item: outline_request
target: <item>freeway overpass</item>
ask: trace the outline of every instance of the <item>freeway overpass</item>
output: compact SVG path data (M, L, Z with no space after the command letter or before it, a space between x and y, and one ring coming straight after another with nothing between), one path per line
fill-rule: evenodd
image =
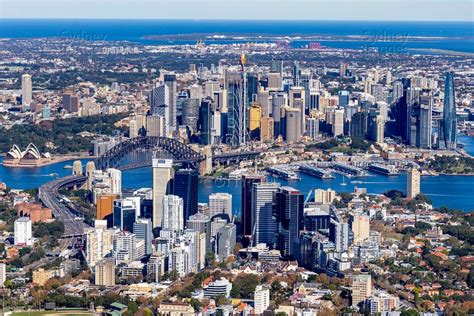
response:
M65 230L62 238L68 238L82 236L84 232L84 227L88 226L80 219L76 219L80 213L65 206L59 199L59 190L65 188L69 188L80 185L85 182L86 178L85 176L68 176L46 183L39 188L38 196L41 202L47 207L51 209L53 214L56 219L64 223Z

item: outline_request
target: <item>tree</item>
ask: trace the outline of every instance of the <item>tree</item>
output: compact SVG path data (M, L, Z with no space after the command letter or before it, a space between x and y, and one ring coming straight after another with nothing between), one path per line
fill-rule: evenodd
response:
M190 303L193 308L195 312L199 312L202 306L201 302L197 299L193 298L190 301Z
M219 295L215 297L215 301L217 306L225 305L227 303L227 299L226 297L222 295Z
M430 224L422 221L417 221L415 224L415 228L419 231L425 231L430 229L433 227Z
M406 194L403 192L399 190L389 190L387 191L386 191L382 194L384 195L392 200L398 199L401 198L406 198Z
M467 281L467 284L471 289L474 288L474 268L472 268L467 276L466 283Z
M249 274L241 274L235 278L233 282L233 286L231 292L232 297L249 299L252 298L256 287L260 283L260 279L257 275Z
M400 316L418 316L419 314L419 312L415 309L404 309L406 310L402 310Z

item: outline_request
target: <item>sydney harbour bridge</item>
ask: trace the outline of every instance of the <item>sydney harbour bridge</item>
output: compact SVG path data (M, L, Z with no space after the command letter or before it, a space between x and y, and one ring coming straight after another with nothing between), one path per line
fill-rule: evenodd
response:
M174 163L189 166L187 167L197 168L198 164L205 159L205 157L187 145L175 139L161 137L145 136L143 137L138 137L127 140L115 146L98 158L95 162L98 169L114 168L124 170L151 166L152 158L166 158L173 159Z
M121 170L125 170L137 168L150 167L152 163L152 158L166 158L173 159L174 164L179 164L185 167L197 169L199 165L206 157L195 150L190 146L175 139L162 137L144 136L129 139L115 146L99 157L94 161L97 169L115 168ZM54 217L65 223L65 230L63 238L72 238L82 236L85 225L71 205L65 205L60 201L59 192L62 189L80 186L87 178L82 176L70 176L46 183L39 188L39 197L43 204L52 209ZM259 153L255 151L243 151L239 152L230 152L211 157L214 164L221 164L237 163L240 161L256 157Z

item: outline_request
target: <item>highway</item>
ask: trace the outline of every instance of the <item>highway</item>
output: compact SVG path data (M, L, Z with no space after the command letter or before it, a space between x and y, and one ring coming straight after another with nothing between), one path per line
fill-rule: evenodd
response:
M62 188L68 188L73 186L82 184L86 180L86 176L68 176L46 183L39 188L38 196L41 202L47 207L51 209L53 214L56 219L64 223L64 231L63 238L68 238L78 236L82 236L86 224L80 219L76 217L76 214L59 200L59 190Z

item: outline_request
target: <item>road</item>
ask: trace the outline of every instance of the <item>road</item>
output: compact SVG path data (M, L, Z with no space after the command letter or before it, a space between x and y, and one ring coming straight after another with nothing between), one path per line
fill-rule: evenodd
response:
M55 218L64 223L64 231L63 238L66 238L78 236L82 236L86 224L79 218L67 207L59 200L59 190L62 188L66 188L81 184L85 181L86 177L84 176L69 176L46 183L39 188L38 196L41 202L47 207L51 209Z

